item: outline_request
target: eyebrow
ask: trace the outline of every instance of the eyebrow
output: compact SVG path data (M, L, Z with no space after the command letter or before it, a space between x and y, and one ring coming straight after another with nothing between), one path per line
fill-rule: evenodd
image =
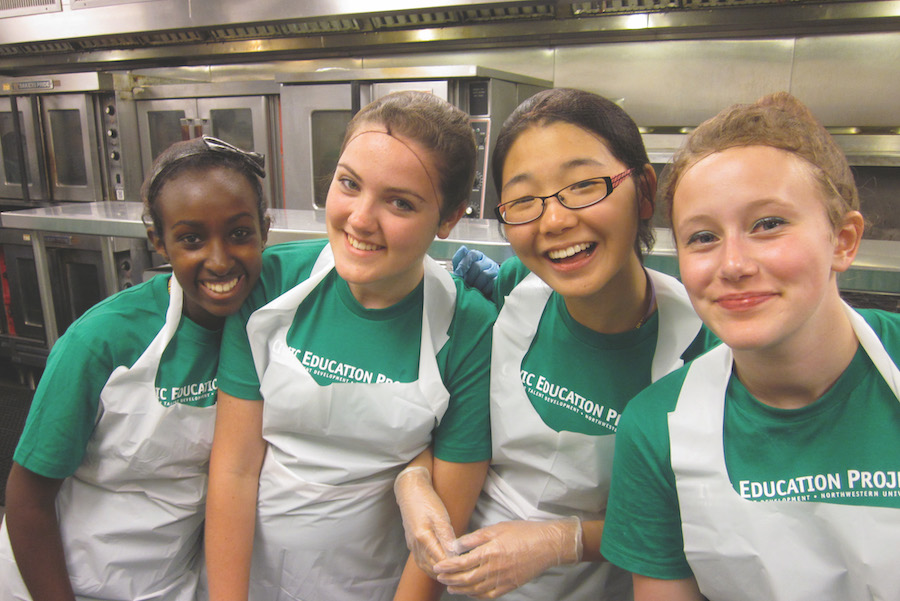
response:
M584 157L572 159L564 163L560 166L559 171L563 171L584 166L603 166L606 164L591 157ZM501 190L504 190L508 187L519 183L526 182L534 178L533 174L529 172L523 172L514 176L502 186Z
M415 197L418 200L423 203L427 203L429 201L414 190L398 187L387 187L386 191L393 194L403 194ZM345 163L338 162L337 166L346 170L356 179L364 182L364 179L353 169Z
M234 223L245 218L253 219L254 215L250 212L241 212L229 218L226 222L228 224ZM178 220L169 227L173 228L180 225L182 226L197 227L203 223L202 221L188 220Z

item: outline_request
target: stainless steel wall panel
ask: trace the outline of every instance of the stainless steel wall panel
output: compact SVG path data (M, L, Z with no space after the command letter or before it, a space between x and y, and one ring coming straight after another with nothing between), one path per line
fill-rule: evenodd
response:
M618 101L640 126L695 126L715 114L724 107L736 102L752 102L764 94L790 88L794 41L789 39L759 40L668 41L561 47L556 49L554 85L587 89Z
M900 127L900 33L801 38L797 38L795 63L793 72L791 91L806 104L828 126L875 126Z
M455 52L431 52L415 54L363 58L362 63L365 68L379 68L454 65L478 65L486 68L523 75L553 82L554 74L555 51L550 48L536 46L531 48L463 51Z

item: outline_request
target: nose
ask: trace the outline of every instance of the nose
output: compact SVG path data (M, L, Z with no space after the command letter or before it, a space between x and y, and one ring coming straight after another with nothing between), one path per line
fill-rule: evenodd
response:
M558 196L554 196L544 200L544 210L539 220L541 233L545 233L550 234L559 233L573 227L577 220L575 212L563 206L559 200Z
M234 263L234 260L229 251L228 244L220 238L216 237L209 241L207 245L207 253L204 265L210 272L219 275L226 275L231 269Z
M756 263L751 256L749 243L741 237L742 236L725 236L722 247L723 251L719 272L722 278L731 281L735 281L747 276L752 275L757 270Z
M369 233L374 230L377 219L375 215L375 204L374 199L366 196L362 196L355 199L350 209L347 219L347 223L355 230L361 233Z

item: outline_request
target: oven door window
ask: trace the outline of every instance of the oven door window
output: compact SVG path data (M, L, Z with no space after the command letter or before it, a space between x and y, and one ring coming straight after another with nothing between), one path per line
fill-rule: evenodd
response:
M256 143L253 130L253 115L250 108L230 108L226 109L213 109L209 111L212 135L245 150L256 150Z
M311 113L311 132L314 192L314 202L316 207L325 208L327 194L340 154L340 150L346 128L352 117L352 112L348 110L316 110Z
M76 109L48 110L51 126L52 146L55 151L56 181L58 185L67 186L86 186L88 181L85 156L81 144L72 142L84 140L81 124L81 113Z
M147 113L149 128L150 148L153 160L174 143L183 140L181 121L186 116L184 110L152 110Z
M12 184L21 185L22 181L21 169L18 153L11 112L0 112L0 156L2 156L2 170L3 182L7 184ZM25 125L21 112L19 112L20 131L25 131ZM24 137L21 137L22 143L26 143ZM29 184L32 183L29 177Z

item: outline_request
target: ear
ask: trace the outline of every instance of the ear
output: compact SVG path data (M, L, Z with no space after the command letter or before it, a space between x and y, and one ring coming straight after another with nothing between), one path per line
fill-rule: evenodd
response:
M269 215L265 215L264 217L260 234L261 234L261 247L265 248L267 242L268 236L272 221L271 217Z
M649 164L645 164L643 170L642 175L639 179L638 191L639 195L638 204L639 216L641 220L647 220L652 218L655 210L655 200L657 185L657 178L654 168Z
M851 211L844 216L834 235L835 244L832 268L834 272L844 272L848 270L856 256L863 236L864 228L864 219L859 211Z
M147 227L146 232L148 239L156 251L158 253L163 257L166 262L170 261L161 238L160 238L152 227Z
M467 204L463 204L460 208L443 221L441 222L436 236L441 239L446 239L452 230L463 216L467 208Z

